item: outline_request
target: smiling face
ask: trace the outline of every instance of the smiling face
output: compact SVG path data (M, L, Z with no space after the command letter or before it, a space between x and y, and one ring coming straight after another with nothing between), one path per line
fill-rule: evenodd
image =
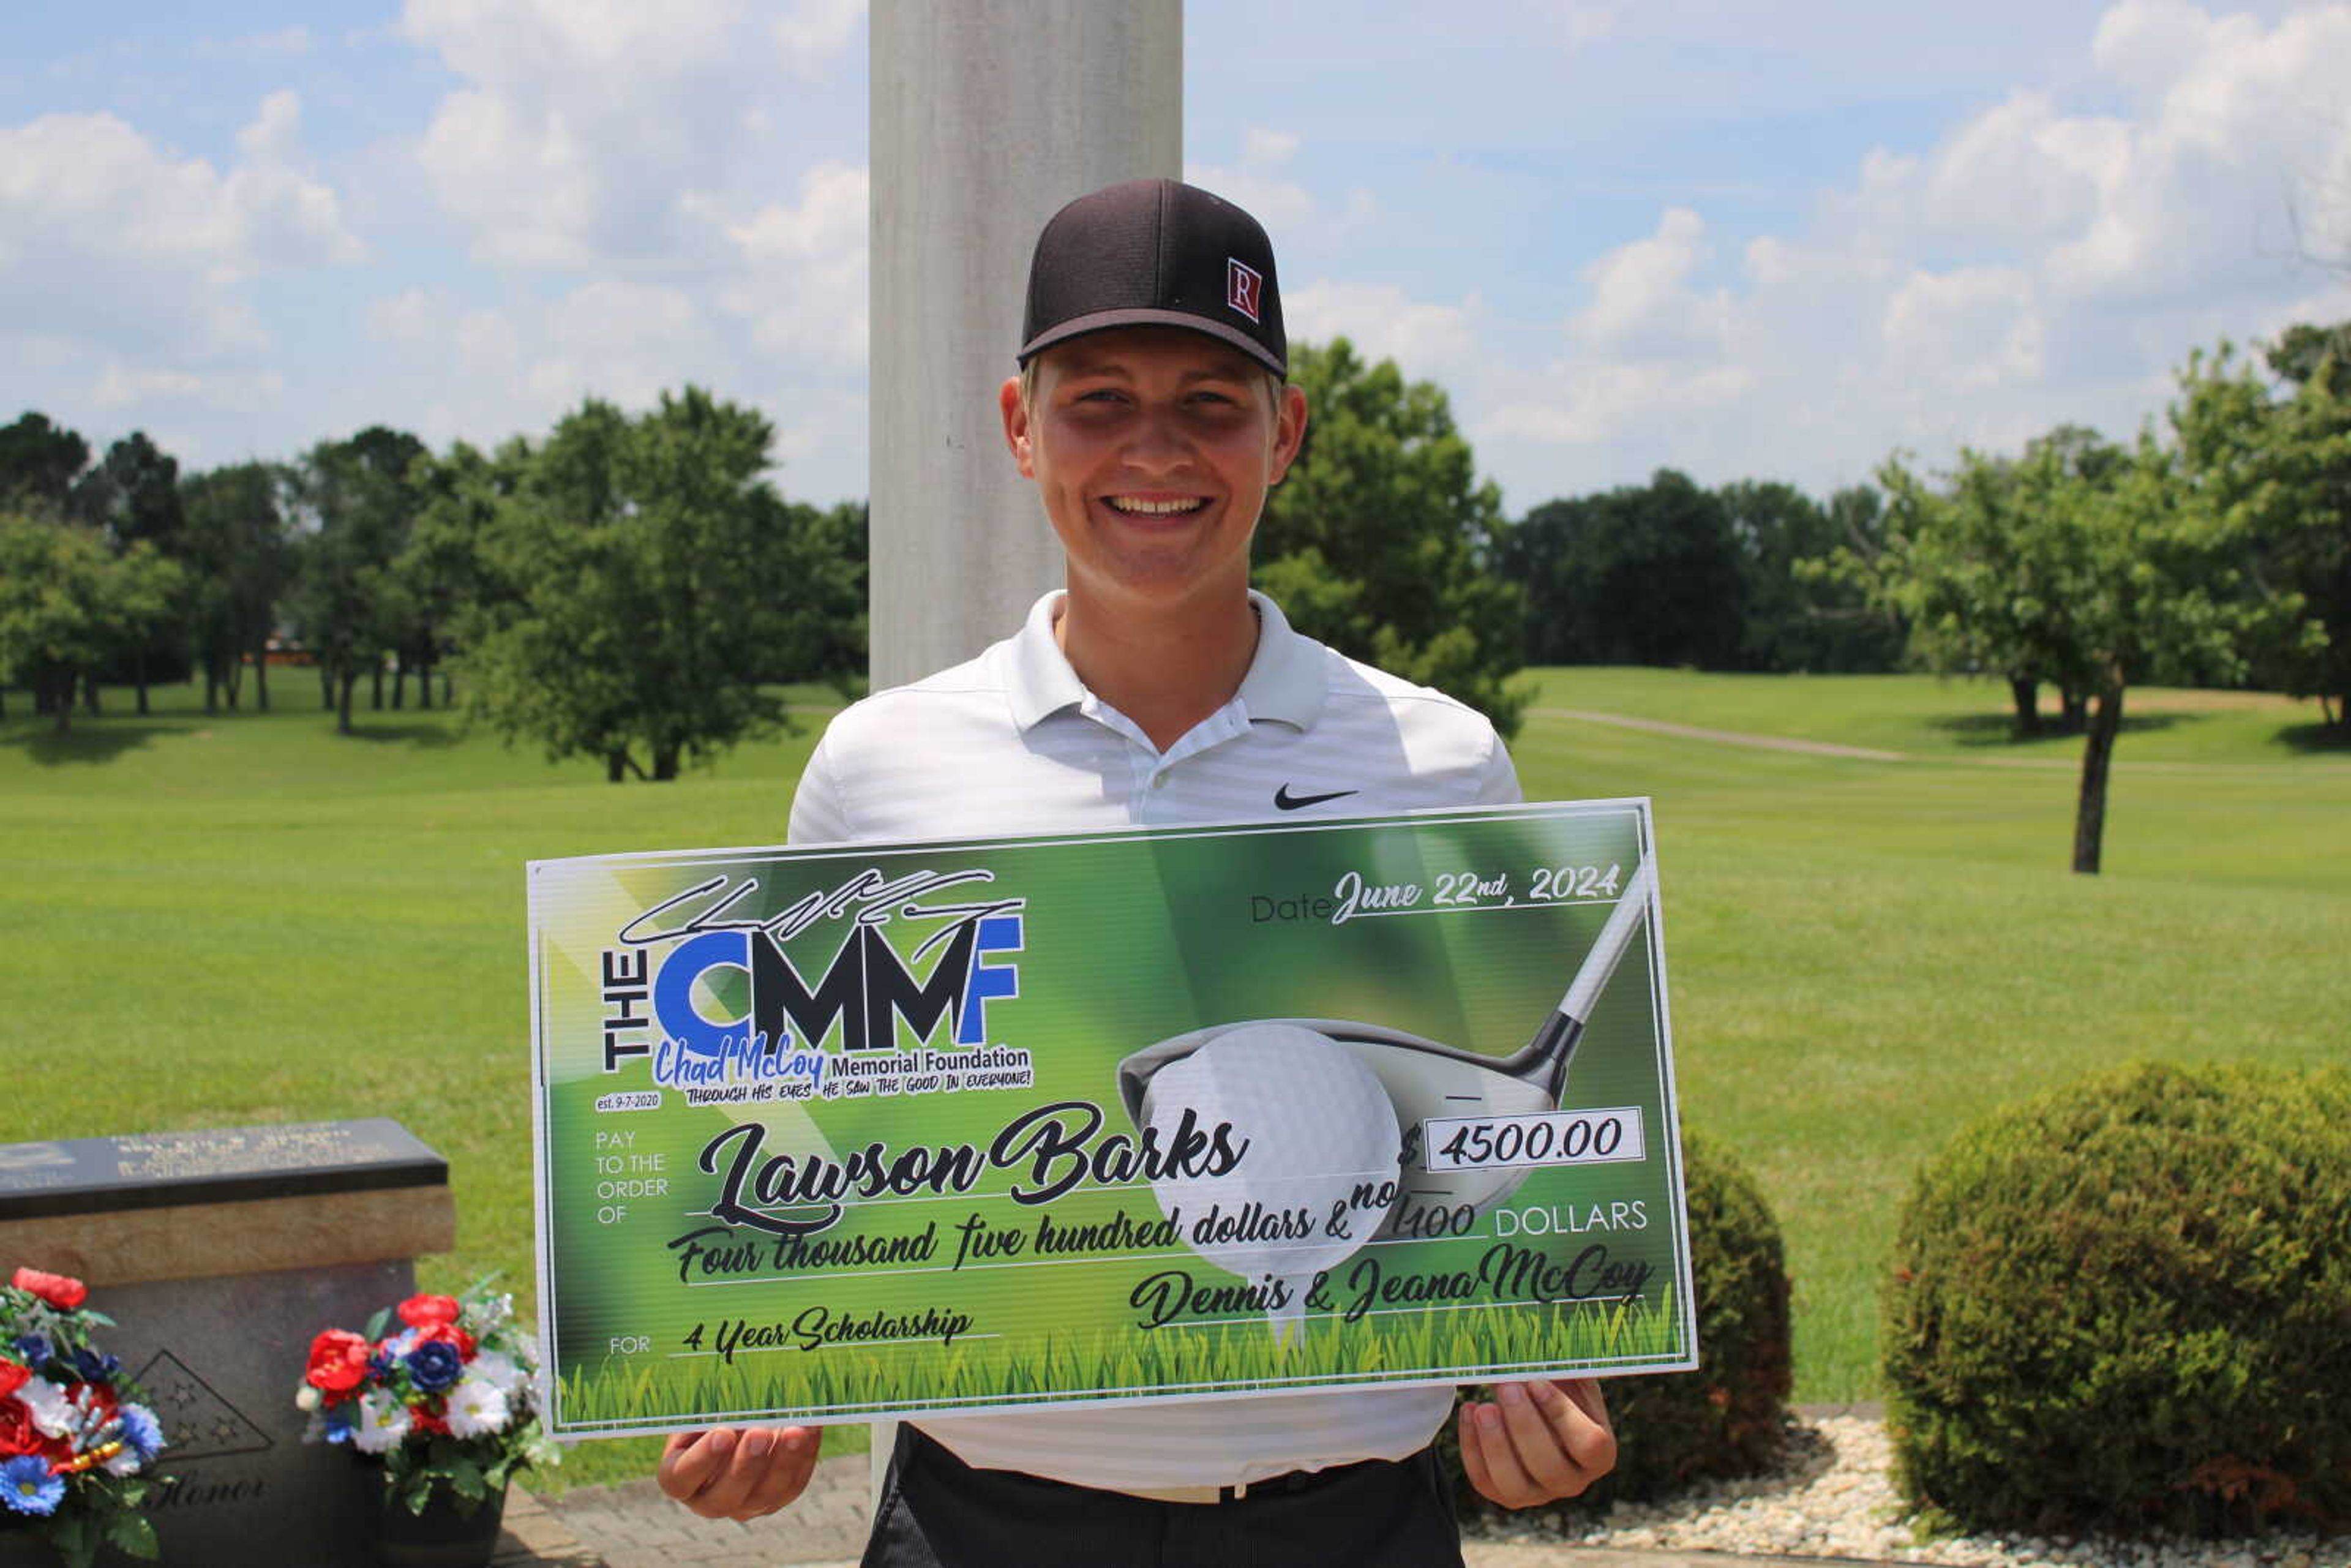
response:
M1276 388L1254 361L1205 335L1179 329L1147 327L1092 333L1039 355L1028 396L1018 381L1006 382L1001 400L1007 439L1022 474L1037 481L1047 513L1067 554L1071 595L1106 608L1165 608L1207 597L1238 602L1248 582L1248 547L1267 495L1297 455L1306 419L1304 396L1295 387Z

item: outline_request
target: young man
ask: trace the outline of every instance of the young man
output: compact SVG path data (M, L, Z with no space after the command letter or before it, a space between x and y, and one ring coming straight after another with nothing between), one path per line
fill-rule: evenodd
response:
M1286 343L1270 244L1252 217L1209 193L1169 181L1136 181L1081 197L1050 221L1032 261L1020 373L999 392L1006 441L1021 473L1034 481L1067 558L1067 590L1040 600L1020 632L968 664L856 704L832 722L804 774L791 812L791 842L950 837L1509 802L1520 797L1510 758L1486 720L1450 699L1351 661L1290 630L1276 605L1249 590L1249 544L1265 500L1301 451L1309 410L1286 376ZM1364 1568L1460 1563L1458 1539L1429 1444L1453 1401L1451 1389L1368 1386L1315 1393L904 1422L865 1563L895 1568L1145 1564L1225 1568L1256 1560ZM1612 1467L1615 1448L1596 1384L1538 1381L1501 1385L1491 1402L1466 1402L1458 1423L1465 1469L1480 1493L1513 1508L1577 1494ZM745 1520L785 1506L805 1487L819 1448L814 1428L681 1434L664 1454L661 1486L698 1514Z

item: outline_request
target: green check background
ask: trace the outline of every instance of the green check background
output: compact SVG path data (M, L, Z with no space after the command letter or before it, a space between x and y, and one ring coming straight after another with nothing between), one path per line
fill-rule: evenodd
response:
M1574 1059L1562 1107L1640 1106L1648 1140L1644 1163L1533 1170L1505 1207L1576 1215L1638 1200L1646 1228L1508 1238L1563 1263L1597 1241L1615 1262L1647 1262L1651 1280L1637 1301L1377 1312L1353 1324L1310 1313L1301 1333L1278 1341L1264 1319L1142 1330L1128 1299L1138 1280L1183 1267L1204 1287L1242 1282L1181 1246L1155 1256L1013 1257L951 1272L956 1225L970 1214L1033 1235L1040 1210L1005 1196L1019 1173L991 1170L971 1193L855 1203L824 1239L904 1236L936 1221L940 1246L931 1263L681 1282L672 1239L702 1228L720 1181L697 1168L703 1146L742 1120L765 1124L767 1155L987 1143L1027 1107L1071 1098L1100 1105L1103 1134L1134 1133L1116 1092L1116 1065L1135 1050L1215 1022L1290 1017L1359 1019L1500 1058L1520 1048L1562 996L1614 903L1527 904L1537 868L1614 864L1629 876L1651 834L1646 800L1500 808L1343 823L1133 831L970 843L603 857L533 864L529 877L538 1134L540 1300L559 1435L654 1431L755 1416L822 1422L938 1408L967 1410L1344 1383L1478 1381L1489 1373L1663 1371L1695 1360L1658 923L1646 923L1604 993ZM600 1096L653 1086L650 1054L603 1071L601 957L628 922L716 874L760 883L727 917L762 920L871 866L885 875L986 868L995 880L939 892L925 903L1023 897L1026 948L1018 955L1019 997L987 1003L987 1043L1028 1050L1037 1076L1032 1089L695 1107L671 1089L661 1110L598 1114ZM937 1342L687 1354L682 1343L699 1322L708 1348L722 1321L785 1323L811 1304L851 1315L934 1307L973 1316L967 1338ZM1250 900L1325 897L1349 870L1369 884L1416 883L1428 890L1411 915L1253 923ZM1473 1266L1498 1236L1492 1213L1459 1239L1380 1243L1374 1249L1388 1274ZM1055 1226L1162 1218L1147 1181L1123 1187L1080 1186L1050 1207ZM600 1223L598 1154L660 1156L665 1197L625 1199L626 1218ZM1508 875L1516 907L1437 912L1429 904L1440 874ZM846 919L820 922L784 949L812 985L850 931ZM903 956L938 926L898 921L884 928ZM705 1003L714 1018L746 1008L739 977ZM596 1148L598 1133L634 1134L625 1151Z

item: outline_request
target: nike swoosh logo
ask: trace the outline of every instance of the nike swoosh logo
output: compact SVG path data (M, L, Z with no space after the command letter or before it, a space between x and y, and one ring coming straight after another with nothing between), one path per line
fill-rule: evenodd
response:
M1358 789L1350 789L1306 796L1290 796L1286 783L1277 789L1274 799L1276 809L1284 811L1294 810L1358 793Z

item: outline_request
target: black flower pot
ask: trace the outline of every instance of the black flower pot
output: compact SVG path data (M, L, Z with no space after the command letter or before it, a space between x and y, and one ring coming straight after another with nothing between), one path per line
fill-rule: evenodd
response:
M423 1512L413 1512L391 1494L375 1476L365 1478L377 1498L376 1555L383 1568L482 1568L491 1561L499 1538L506 1495L502 1488L480 1501L470 1515L459 1513L456 1495L447 1486L435 1486Z
M0 1515L0 1568L56 1568L60 1560L45 1535L34 1528L31 1521L20 1515Z

